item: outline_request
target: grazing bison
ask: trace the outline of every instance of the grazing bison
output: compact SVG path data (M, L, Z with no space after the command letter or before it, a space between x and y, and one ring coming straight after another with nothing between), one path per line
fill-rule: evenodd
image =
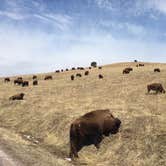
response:
M130 70L127 68L126 67L123 71L123 74L129 74L131 70Z
M165 91L162 85L163 84L157 83L155 83L147 85L148 94L151 90L156 91L156 93L160 92L161 93L165 93Z
M86 76L89 75L89 71L85 71L84 75Z
M74 80L74 75L71 75L71 80Z
M10 97L9 100L23 100L23 98L25 94L24 93L20 93L15 95Z
M76 77L82 77L82 76L79 72L78 74L77 72Z
M160 72L160 69L159 68L155 68L154 71L155 72Z
M48 76L45 76L44 80L52 80L53 79L51 75L46 75Z
M139 66L144 66L144 64L139 64Z
M93 144L98 150L101 142L104 137L102 136L108 136L111 134L116 134L119 130L119 129L121 122L119 119L114 117L111 113L109 109L105 109L107 110L98 110L90 112L84 115L77 119L71 124L70 129L70 152L69 154L70 158L78 157L78 152L85 146L91 145Z
M33 80L38 78L37 77L36 75L35 75L34 74L32 78Z
M6 77L5 79L4 77L4 81L5 83L10 82L10 78L8 77Z
M29 82L27 81L23 81L22 83L22 87L29 86Z
M36 80L34 80L33 83L33 85L38 85L38 81Z
M23 82L23 80L21 79L16 79L15 81L14 79L14 84L17 85L21 85Z
M99 74L98 77L99 79L103 79L103 75Z

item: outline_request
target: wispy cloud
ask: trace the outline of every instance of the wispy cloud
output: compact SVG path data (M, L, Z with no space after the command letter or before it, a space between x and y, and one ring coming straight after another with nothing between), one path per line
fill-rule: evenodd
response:
M53 25L57 27L61 30L64 31L62 30L67 30L72 26L73 22L73 21L72 17L71 17L67 15L57 14L51 13L48 13L44 14L34 14L33 16L42 20L47 23L51 23Z
M23 20L27 18L28 16L23 15L19 13L13 12L4 11L0 11L0 16L4 16L14 20Z

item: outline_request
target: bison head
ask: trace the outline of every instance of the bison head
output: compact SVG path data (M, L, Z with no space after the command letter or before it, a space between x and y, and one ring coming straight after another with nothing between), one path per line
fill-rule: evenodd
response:
M113 125L111 130L110 131L111 134L116 134L119 130L121 122L118 118L115 118L113 122Z

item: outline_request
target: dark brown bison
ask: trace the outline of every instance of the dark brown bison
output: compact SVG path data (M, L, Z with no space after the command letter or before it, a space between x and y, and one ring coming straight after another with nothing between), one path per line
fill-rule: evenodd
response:
M130 70L127 68L126 67L123 71L123 74L129 74L131 70Z
M74 75L71 75L71 80L74 80Z
M139 62L136 60L134 60L134 62Z
M33 83L33 85L38 85L38 81L36 80L34 80Z
M44 80L52 80L54 78L50 75L46 75L48 76L45 76Z
M144 66L144 64L138 64L138 66Z
M23 98L25 94L24 93L20 93L15 95L10 97L9 100L23 100Z
M156 92L156 93L160 92L161 93L165 93L165 91L162 85L163 84L158 83L155 83L147 85L147 86L148 93L152 90Z
M76 77L82 77L82 76L79 72L78 74L77 72Z
M98 77L99 79L103 79L103 75L99 74Z
M29 82L27 81L23 81L22 83L22 87L29 86Z
M125 68L126 70L133 71L133 68L129 67Z
M65 70L61 69L61 73L62 72Z
M98 149L99 149L101 141L102 141L104 137L102 136L108 136L111 134L116 134L119 130L119 129L121 122L119 119L114 117L111 113L109 109L105 109L107 110L98 110L90 112L84 115L77 119L71 124L70 129L70 152L69 154L70 158L78 157L78 152L85 146L92 145L92 144Z
M10 78L8 77L6 77L5 79L4 77L4 81L5 83L10 82Z
M35 75L34 74L32 78L33 80L38 78L37 77L36 75Z
M23 81L22 79L16 79L15 81L14 79L14 84L17 85L22 85Z
M99 65L98 69L102 69L101 65L100 67Z
M91 67L88 68L91 69Z
M154 71L155 72L160 72L160 69L159 68L155 68Z
M75 70L75 67L72 67L72 70Z
M66 71L69 71L69 69L66 69Z
M89 75L89 71L85 71L84 75L86 76Z
M60 73L60 70L57 70L54 72L59 73Z

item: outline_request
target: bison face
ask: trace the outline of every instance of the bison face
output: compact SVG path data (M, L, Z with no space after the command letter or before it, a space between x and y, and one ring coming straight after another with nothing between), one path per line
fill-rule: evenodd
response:
M103 128L103 133L105 136L109 136L111 134L116 134L119 130L121 122L118 118L111 117L111 118L105 120Z
M115 118L113 122L113 124L110 130L110 134L115 134L119 132L120 124L121 126L121 121L117 118Z

